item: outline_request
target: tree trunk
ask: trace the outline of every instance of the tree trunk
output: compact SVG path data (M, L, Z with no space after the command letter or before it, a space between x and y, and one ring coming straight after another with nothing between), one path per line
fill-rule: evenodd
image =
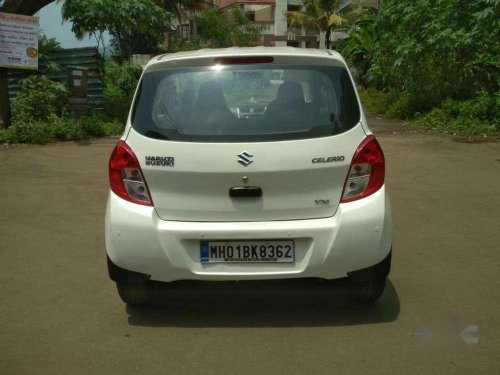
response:
M56 0L5 0L0 8L0 12L28 15L32 15L34 14L47 5L55 1ZM8 75L7 77L8 70L5 68L0 68L0 116L2 120L3 127L8 128L11 124L11 107L8 95Z
M324 31L320 31L319 36L319 49L325 49L325 36L326 32Z
M121 64L123 63L124 59L124 52L125 54L124 48L123 37L119 31L117 30L109 30L110 34L116 39L118 46L119 53L118 58L119 59L118 63Z
M326 32L325 39L325 43L326 49L330 49L331 42L330 41L331 33L332 29L330 28L328 28Z
M8 70L5 68L0 68L0 117L2 121L2 126L7 129L11 124L11 109L9 97L8 92Z

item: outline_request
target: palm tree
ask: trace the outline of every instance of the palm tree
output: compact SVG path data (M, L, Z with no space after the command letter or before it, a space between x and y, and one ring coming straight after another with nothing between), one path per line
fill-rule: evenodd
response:
M365 7L367 0L303 0L304 9L300 11L292 11L286 13L289 25L292 27L300 27L304 26L308 29L314 29L320 32L320 47L325 45L327 49L330 48L330 37L333 29L350 24L353 20L361 14L367 11Z

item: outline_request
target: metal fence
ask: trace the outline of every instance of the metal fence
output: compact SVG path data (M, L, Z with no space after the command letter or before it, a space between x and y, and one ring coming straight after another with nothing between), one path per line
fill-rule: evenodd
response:
M101 80L101 75L100 58L97 48L85 48L63 49L55 51L40 59L39 66L42 71L47 62L53 62L58 64L61 69L58 73L46 74L46 77L54 81L62 83L68 86L68 77L67 66L76 66L88 69L88 95L87 97L89 105L94 109L102 109L103 105L103 84ZM9 73L9 97L14 100L20 88L19 81L24 78L33 73L28 71L14 70Z

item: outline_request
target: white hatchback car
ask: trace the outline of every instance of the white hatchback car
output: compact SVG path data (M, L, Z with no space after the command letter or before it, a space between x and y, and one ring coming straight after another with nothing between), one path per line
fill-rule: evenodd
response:
M337 52L326 50L257 47L206 50L163 55L152 59L146 67L139 84L124 134L112 153L109 163L110 191L106 215L106 245L110 278L117 283L118 291L124 302L135 306L149 301L151 284L180 280L205 280L210 281L301 278L337 279L350 278L354 297L367 302L375 301L383 291L391 260L392 220L389 201L384 183L385 163L381 147L368 128L353 81L343 58Z

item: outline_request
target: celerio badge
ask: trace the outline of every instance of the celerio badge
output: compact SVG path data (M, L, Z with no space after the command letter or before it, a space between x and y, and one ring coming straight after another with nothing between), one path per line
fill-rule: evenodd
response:
M314 158L312 159L312 163L325 163L340 162L345 160L345 156L330 156L328 157L322 157Z
M160 156L146 156L145 158L145 162L147 166L171 167L174 167L174 157L172 157L166 156L168 157Z

